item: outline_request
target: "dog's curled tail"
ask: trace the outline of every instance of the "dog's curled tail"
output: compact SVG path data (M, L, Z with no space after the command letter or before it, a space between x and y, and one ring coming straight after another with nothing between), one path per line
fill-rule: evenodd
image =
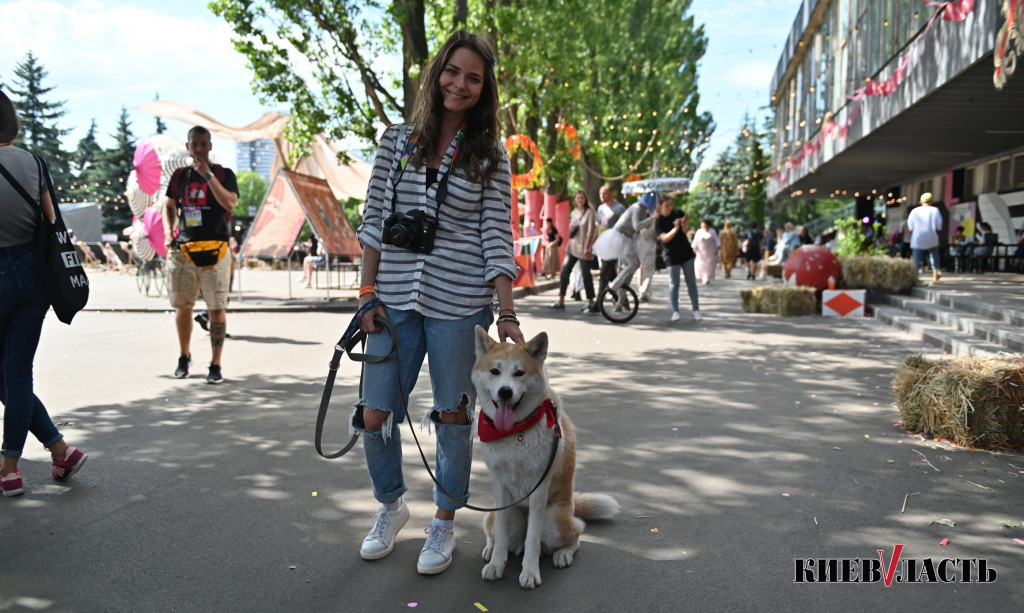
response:
M583 493L575 492L573 497L574 511L575 516L585 520L597 520L610 519L621 512L621 508L617 501L611 496L606 494Z

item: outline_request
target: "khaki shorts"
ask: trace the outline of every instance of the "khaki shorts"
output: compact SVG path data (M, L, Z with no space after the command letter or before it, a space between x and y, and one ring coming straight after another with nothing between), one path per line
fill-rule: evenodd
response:
M233 259L229 253L214 266L200 269L178 248L173 248L168 251L167 268L167 283L171 306L175 308L193 308L197 300L200 286L202 287L204 300L209 310L222 310L227 308L231 277L233 270Z

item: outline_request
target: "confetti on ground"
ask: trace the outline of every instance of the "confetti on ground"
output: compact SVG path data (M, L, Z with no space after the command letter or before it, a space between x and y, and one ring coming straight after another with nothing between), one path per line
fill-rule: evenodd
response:
M782 496L784 497L788 497L791 495L788 493L783 493Z
M410 608L414 608L418 606L418 603L413 602L409 602L407 606Z
M319 494L318 493L317 491L313 491L312 494L313 497L315 497Z
M289 568L289 570L295 570L297 567L294 565L290 565Z
M870 438L870 435L869 434L865 434L864 437L866 438Z
M955 527L955 523L953 520L949 519L942 519L940 520L936 520L934 523L945 525L951 527Z
M944 538L939 544L942 546L944 546L948 545L949 541L949 539L948 538Z
M896 463L895 460L891 459L886 459L887 463L894 464Z
M1018 544L1023 545L1024 545L1024 540L1023 540L1019 538L1014 538L1013 541Z
M1019 526L1015 523L1011 521L1003 521L999 522L1004 526L1010 528L1014 528Z
M652 527L651 532L655 533L659 532L659 529L657 528L653 528Z
M679 428L675 427L671 429L674 431L678 431L678 429Z
M474 603L474 604L480 611L484 611L484 612L488 611L488 609L478 602Z
M833 450L840 450L844 449L841 447L835 446L834 445Z

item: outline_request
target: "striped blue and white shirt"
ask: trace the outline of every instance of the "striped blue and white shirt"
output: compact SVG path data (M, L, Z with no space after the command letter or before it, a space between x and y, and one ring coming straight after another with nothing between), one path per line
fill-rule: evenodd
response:
M401 172L400 159L413 130L413 125L403 124L387 128L378 148L368 186L363 222L357 232L361 245L379 250L381 257L375 282L376 294L385 305L400 310L415 310L425 316L441 319L466 318L492 303L494 296L493 279L500 275L515 279L519 272L513 256L511 225L511 188L510 165L504 148L499 146L499 167L487 183L470 181L461 168L450 173L447 199L437 207L434 200L440 181L426 189L426 166L417 169L411 163ZM439 219L432 253L424 254L381 242L383 222L392 212L391 201L396 189L395 210L402 214L419 209ZM454 138L449 145L437 176L443 178L451 165L456 146Z

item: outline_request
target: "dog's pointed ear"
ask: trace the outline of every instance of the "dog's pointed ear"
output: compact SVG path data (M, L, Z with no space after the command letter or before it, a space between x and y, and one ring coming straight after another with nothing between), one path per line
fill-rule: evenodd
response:
M478 325L475 328L475 354L477 359L479 359L489 351L494 342L489 336L484 328Z
M548 336L545 332L541 332L537 335L526 344L526 351L539 362L543 362L546 358L548 350Z

